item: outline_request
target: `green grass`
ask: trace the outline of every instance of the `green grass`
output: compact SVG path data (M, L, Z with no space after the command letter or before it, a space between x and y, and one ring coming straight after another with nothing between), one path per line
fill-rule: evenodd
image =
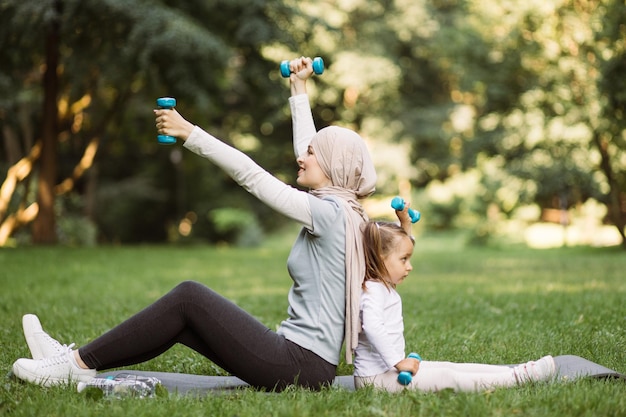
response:
M157 416L403 416L626 416L626 383L617 381L583 380L567 383L539 384L480 393L455 393L424 394L412 391L396 395L370 391L349 392L333 388L316 393L296 388L270 395L246 389L224 395L196 398L177 396L150 399L94 400L64 387L42 388L4 377L15 359L29 354L21 330L21 315L29 312L38 314L51 335L66 343L84 344L156 299L182 280L199 280L235 301L274 329L286 315L286 296L290 283L285 266L290 240L271 242L258 249L239 249L197 246L177 247L24 248L0 250L0 416L85 416L110 415ZM419 352L425 359L493 363L514 363L546 355L575 354L624 373L626 365L626 253L616 248L568 248L538 251L519 247L497 248L465 248L452 237L420 238L413 259L414 273L398 288L403 297L408 350ZM224 373L207 360L185 348L177 346L158 358L134 368L147 370L219 375ZM352 368L342 363L338 372L348 375Z

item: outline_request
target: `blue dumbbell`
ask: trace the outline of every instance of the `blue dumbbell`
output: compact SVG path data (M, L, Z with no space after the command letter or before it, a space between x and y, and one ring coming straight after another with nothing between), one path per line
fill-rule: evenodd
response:
M403 372L400 372L397 378L398 382L403 385L407 385L411 383L413 375L411 372L405 371L401 371ZM415 353L410 353L407 358L411 358L416 359L421 362L421 358L419 354Z
M320 75L324 72L324 60L320 57L314 57L312 64L313 70L315 74ZM289 66L289 60L283 60L280 65L280 72L283 78L288 78L291 73Z
M176 99L168 97L157 98L157 107L160 109L173 109L176 105ZM160 144L170 145L176 143L176 138L172 136L166 135L157 135L157 139Z
M394 197L391 202L391 207L395 209L396 210L400 211L404 210L405 204L404 200L400 197ZM411 219L411 223L415 223L419 221L421 217L421 213L419 211L409 208L408 213Z

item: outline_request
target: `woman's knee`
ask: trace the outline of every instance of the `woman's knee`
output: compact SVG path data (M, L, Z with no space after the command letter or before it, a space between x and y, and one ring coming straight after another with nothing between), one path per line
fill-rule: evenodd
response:
M188 280L180 283L171 291L173 294L184 295L196 295L200 292L206 290L207 288L206 286L200 283L195 281Z
M190 289L194 289L200 287L204 287L204 285L196 281L191 280L187 280L179 283L175 288Z

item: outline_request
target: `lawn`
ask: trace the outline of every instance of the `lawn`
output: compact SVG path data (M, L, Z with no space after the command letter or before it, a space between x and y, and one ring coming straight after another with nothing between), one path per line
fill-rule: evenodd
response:
M15 359L29 355L20 327L23 313L37 313L48 332L63 343L84 344L159 297L182 280L198 280L227 296L274 329L286 315L286 296L290 283L285 266L291 238L270 241L262 247L250 249L198 246L176 247L156 246L76 248L41 247L0 250L0 378L0 416L78 416L117 415L150 416L170 415L199 416L457 416L626 416L626 383L617 381L583 380L565 383L537 384L482 393L452 393L424 394L412 391L394 395L370 391L348 392L334 387L317 393L295 388L279 394L268 394L246 389L224 395L196 398L173 395L150 399L94 400L63 386L45 389L4 377ZM521 247L465 248L455 236L436 236L419 239L413 259L414 272L399 288L403 301L408 350L419 352L424 359L493 363L520 362L546 355L575 354L624 373L626 369L626 252L617 248L571 248L533 250ZM176 347L160 357L134 368L147 370L222 375L223 371L184 347ZM338 373L351 374L351 367L342 363Z

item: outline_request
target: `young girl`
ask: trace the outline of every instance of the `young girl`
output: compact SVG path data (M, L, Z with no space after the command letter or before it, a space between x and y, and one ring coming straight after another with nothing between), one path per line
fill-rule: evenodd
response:
M23 320L24 331L33 359L18 359L13 366L14 375L24 380L43 385L82 381L87 382L96 375L96 371L136 364L158 356L179 342L202 354L224 369L253 386L270 390L281 390L291 384L317 389L334 381L344 338L349 362L357 340L358 307L360 287L365 265L360 227L367 219L359 200L373 193L376 175L371 159L362 139L353 131L337 127L329 127L316 132L306 92L306 81L313 72L311 59L303 57L290 62L291 104L294 133L294 147L298 164L297 183L308 191L301 191L284 183L261 168L247 156L185 120L176 110L155 110L157 133L178 137L187 149L211 161L231 176L240 186L277 211L303 225L287 261L293 285L289 292L288 318L282 322L278 330L273 331L236 305L200 283L185 281L163 297L103 335L77 350L61 344L44 332L36 315L26 315Z
M475 391L498 387L507 387L532 381L547 380L555 374L556 368L553 358L549 356L514 367L494 365L425 361L406 357L401 298L395 288L404 280L412 269L410 259L413 252L414 243L410 233L411 224L407 207L402 211L396 211L401 225L388 222L368 222L364 228L364 239L366 270L360 306L362 328L355 354L354 367L355 385L357 389L370 385L391 392L401 391L406 388L424 391L436 391L450 388L456 391ZM411 381L406 387L398 382L398 376L403 370L414 375Z

